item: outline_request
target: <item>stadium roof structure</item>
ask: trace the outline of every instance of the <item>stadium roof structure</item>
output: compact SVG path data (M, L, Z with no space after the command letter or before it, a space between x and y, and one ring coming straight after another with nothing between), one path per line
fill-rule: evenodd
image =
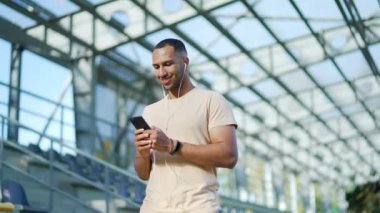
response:
M380 179L380 84L379 80L380 58L380 17L379 2L375 0L362 1L344 0L316 0L312 1L296 0L186 0L182 1L164 0L59 0L52 1L35 0L2 0L0 4L0 37L23 46L57 63L64 65L80 57L98 56L123 68L114 70L118 78L137 91L143 91L147 82L155 85L160 92L161 88L155 81L151 68L151 51L156 42L167 37L181 38L188 47L190 58L190 71L192 79L198 84L220 92L232 103L239 126L238 136L245 153L258 156L280 167L284 167L300 175L306 175L317 181L330 182L345 187Z

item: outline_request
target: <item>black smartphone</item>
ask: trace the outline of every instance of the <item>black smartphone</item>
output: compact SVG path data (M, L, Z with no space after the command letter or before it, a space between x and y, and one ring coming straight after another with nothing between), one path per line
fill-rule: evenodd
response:
M147 123L142 116L135 116L137 117L132 117L129 119L133 125L134 125L136 129L146 129L144 130L150 129L150 127Z

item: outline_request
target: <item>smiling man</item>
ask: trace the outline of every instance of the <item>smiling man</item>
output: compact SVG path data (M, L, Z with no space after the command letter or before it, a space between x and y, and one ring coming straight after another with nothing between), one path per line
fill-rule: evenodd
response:
M213 213L222 211L217 193L218 188L216 167L232 168L236 165L238 157L235 132L237 125L230 106L223 96L213 91L198 88L193 85L189 76L189 60L185 46L179 39L165 39L157 44L153 51L153 66L156 78L167 92L164 98L144 108L143 116L153 129L148 130L138 129L135 132L136 157L134 166L139 177L148 181L146 196L140 211L144 213L161 212L166 213L170 212Z

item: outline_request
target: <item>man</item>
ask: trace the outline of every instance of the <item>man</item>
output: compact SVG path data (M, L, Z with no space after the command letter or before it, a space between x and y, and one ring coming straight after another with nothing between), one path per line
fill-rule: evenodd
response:
M136 129L135 134L135 145L137 150L134 167L139 177L148 181L146 195L140 211L145 213L159 212L166 213L170 212L209 213L220 212L221 209L217 193L218 187L216 172L216 167L233 168L237 162L238 157L235 132L237 126L230 106L220 94L212 91L196 88L190 80L188 71L189 60L185 46L179 39L165 39L157 44L153 51L153 66L156 78L167 92L166 96L159 101L145 107L143 116L151 126L150 130Z

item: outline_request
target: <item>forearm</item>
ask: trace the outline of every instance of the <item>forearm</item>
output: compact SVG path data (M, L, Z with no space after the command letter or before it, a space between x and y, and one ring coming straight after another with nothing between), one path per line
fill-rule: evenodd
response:
M223 144L217 144L197 145L189 144L191 143L182 142L181 149L176 153L186 160L197 165L202 166L220 167L227 168L232 168L236 165L238 157L237 151L233 148L227 147Z
M151 162L152 164L150 157L146 158L143 157L138 154L137 153L134 164L135 170L137 174L140 178L144 180L148 180L150 175L151 169Z

